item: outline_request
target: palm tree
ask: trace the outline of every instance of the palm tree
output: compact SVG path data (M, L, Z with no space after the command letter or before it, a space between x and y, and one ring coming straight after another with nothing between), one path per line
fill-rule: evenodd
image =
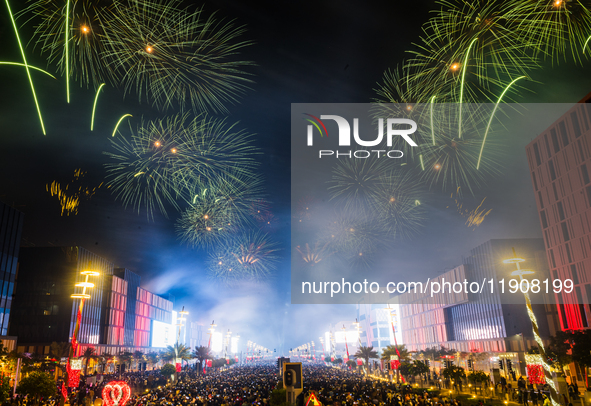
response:
M87 370L89 362L91 358L96 358L95 349L94 347L87 347L83 353L81 357L85 359L85 364L84 375L87 375Z
M381 359L386 362L390 362L393 358L391 357L399 358L399 362L401 363L405 361L410 359L410 354L406 348L406 345L402 344L398 346L390 345L383 349ZM400 372L398 368L396 370L396 378L399 382L399 374ZM398 352L396 351L398 348Z
M378 353L373 349L373 346L368 347L362 346L360 346L358 350L354 355L357 358L361 358L365 360L366 362L366 366L367 364L369 368L369 358L374 359L379 357Z
M181 359L186 360L191 359L191 355L190 348L185 346L185 345L177 342L172 346L168 346L162 356L162 359L166 361L172 361L176 362L176 359Z
M147 361L148 363L151 367L153 369L155 364L156 365L159 361L159 354L155 352L148 352L146 355Z
M144 358L144 353L138 350L135 350L132 356L136 364L136 369L139 369L139 361Z
M210 348L209 347L201 346L197 346L199 347L195 347L195 351L194 354L195 358L199 361L199 373L201 374L203 370L203 363L205 360L213 358L210 352Z
M390 361L392 356L398 357L399 352L399 361L401 362L405 360L410 360L410 354L404 344L402 344L397 346L391 345L388 346L383 349L381 359L383 360ZM398 353L396 352L396 348L398 349Z
M128 351L123 351L119 353L118 357L121 363L125 364L127 370L127 365L131 366L131 364L133 357L133 353L132 353Z

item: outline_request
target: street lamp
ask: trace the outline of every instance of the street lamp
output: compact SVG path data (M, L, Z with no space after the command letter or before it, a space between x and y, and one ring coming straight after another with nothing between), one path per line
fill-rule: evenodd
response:
M68 380L68 387L77 387L81 368L81 360L77 360L76 357L79 345L78 340L78 335L80 328L83 310L86 299L90 299L91 295L87 293L87 289L92 289L95 285L89 281L89 276L101 276L98 271L88 269L81 272L81 273L85 278L84 282L75 283L75 288L82 287L82 293L75 293L70 296L74 299L80 299L77 313L75 326L72 337L67 366ZM70 365L73 363L74 368ZM90 261L88 266L90 269Z
M527 290L523 293L525 298L528 315L531 321L534 337L539 346L540 355L541 360L540 360L545 372L546 381L551 389L550 398L552 402L553 406L559 406L559 403L554 399L557 395L557 391L552 378L550 366L546 363L546 355L544 345L539 333L538 325ZM535 274L535 271L528 269L521 269L520 263L525 262L525 259L517 257L515 249L513 247L513 258L506 259L502 262L508 264L515 264L517 269L510 274L513 276L519 276L520 284L524 280L523 275Z
M212 347L211 346L211 340L213 335L215 331L215 327L218 326L214 324L214 320L212 320L212 323L211 323L209 328L208 329L209 339L208 344L208 348Z

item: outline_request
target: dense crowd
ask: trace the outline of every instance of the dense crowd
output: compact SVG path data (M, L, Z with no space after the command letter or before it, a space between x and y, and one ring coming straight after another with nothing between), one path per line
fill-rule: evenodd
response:
M71 393L68 400L69 405L92 406L102 406L101 394L105 383L115 380L125 380L132 389L132 396L127 406L181 406L186 405L209 406L280 406L285 400L285 394L272 393L281 386L276 365L233 367L223 372L200 374L194 370L183 371L178 376L178 382L170 382L157 371L147 371L126 373L122 377L105 375L101 382L81 383L79 388ZM384 380L378 380L338 368L306 365L304 369L304 393L298 398L297 406L307 406L304 402L312 392L324 406L463 406L457 399L438 395L439 391L429 392L407 385L402 385ZM42 403L48 405L63 405L63 398L56 396ZM546 406L550 402L541 394L538 400L540 406ZM16 405L23 406L26 402L17 400ZM524 398L519 401L528 404ZM444 390L442 394L450 393ZM537 402L531 402L536 406Z

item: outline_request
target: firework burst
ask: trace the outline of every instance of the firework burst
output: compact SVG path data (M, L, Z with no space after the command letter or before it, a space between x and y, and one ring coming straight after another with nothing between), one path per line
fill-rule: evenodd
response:
M125 206L130 206L139 211L143 205L151 218L153 211L156 207L166 216L166 202L178 210L178 199L190 203L193 198L212 183L224 189L224 193L232 195L241 184L253 183L254 186L260 186L260 181L253 182L254 170L257 164L253 157L258 152L252 144L250 136L242 131L234 131L234 125L227 125L225 121L201 116L191 119L186 115L176 115L165 119L145 122L140 124L135 132L131 129L131 138L117 137L111 141L115 152L105 153L114 161L105 165L108 172L107 180L117 198L122 200Z
M388 233L390 237L403 238L410 238L418 234L425 220L425 214L424 203L425 193L421 184L411 172L405 169L394 169L383 175L381 181L383 187L373 195L371 205L375 214L383 221Z
M202 9L194 12L181 8L181 0L152 0L148 1L131 1L127 4L117 3L113 18L104 26L106 41L106 50L103 54L108 68L113 71L126 93L135 92L139 98L164 111L174 107L190 107L196 112L208 111L225 112L227 103L235 103L250 81L242 68L252 63L238 60L235 56L251 42L237 40L245 31L244 27L237 27L232 22L226 23L217 21L214 16L206 16Z
M298 245L296 248L305 264L308 266L312 267L331 256L333 253L330 249L329 242L324 243L316 242L312 249L307 242L305 245L305 249Z
M338 160L332 171L333 175L328 188L331 198L341 200L344 204L345 209L367 209L370 202L383 186L383 181L382 176L392 169L393 165L390 159L347 159L345 160Z
M259 232L252 232L254 233L243 234L229 241L214 252L210 253L209 260L209 277L223 283L230 283L240 281L260 281L269 277L272 273L276 266L277 259L276 254L278 250L277 245L269 239L267 235Z
M35 45L46 55L49 62L56 65L60 74L74 77L83 85L87 87L91 84L96 87L105 82L116 83L113 73L106 65L106 61L103 56L107 40L104 36L104 25L113 20L114 2L109 0L73 0L65 1L43 0L35 0L18 17L28 17L30 21L36 22L34 34Z
M388 238L387 230L381 221L363 211L350 209L337 212L333 219L324 227L319 240L320 243L326 244L342 258L347 258L363 255L368 255L381 248Z
M242 176L238 182L236 176L221 176L202 185L194 194L188 209L184 211L181 217L177 222L177 233L182 241L192 246L209 246L215 243L219 243L227 239L238 230L251 222L250 210L253 206L253 201L261 201L260 196L262 192L262 180L256 176L247 178Z
M436 187L444 191L449 190L469 190L472 194L475 189L482 187L488 177L500 175L498 156L498 145L491 141L488 145L488 153L479 161L480 151L487 121L485 116L490 113L490 108L473 105L468 108L464 105L463 132L460 138L458 131L458 123L460 119L457 113L457 105L439 105L437 117L433 131L435 135L432 142L426 142L420 146L421 154L420 158L421 168L420 176L422 181L431 188Z

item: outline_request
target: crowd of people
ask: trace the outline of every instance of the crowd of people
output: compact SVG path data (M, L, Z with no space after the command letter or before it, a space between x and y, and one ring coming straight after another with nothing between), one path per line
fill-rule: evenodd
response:
M200 373L195 370L187 370L179 373L176 380L165 377L158 371L127 372L121 376L105 375L97 380L81 381L80 387L71 392L67 400L57 395L44 401L44 405L97 406L103 406L101 396L104 385L112 380L123 380L131 387L132 395L127 406L184 406L188 405L207 406L281 406L286 401L284 392L273 392L282 386L276 365L260 365L258 366L236 366L221 372ZM376 379L335 367L305 365L304 370L304 391L297 401L296 406L309 406L304 403L313 392L323 406L462 406L459 400L447 395L448 391L428 391L382 379ZM550 400L541 392L526 392L520 386L518 402L533 406L549 406ZM17 406L26 406L26 400L18 397L13 404Z

